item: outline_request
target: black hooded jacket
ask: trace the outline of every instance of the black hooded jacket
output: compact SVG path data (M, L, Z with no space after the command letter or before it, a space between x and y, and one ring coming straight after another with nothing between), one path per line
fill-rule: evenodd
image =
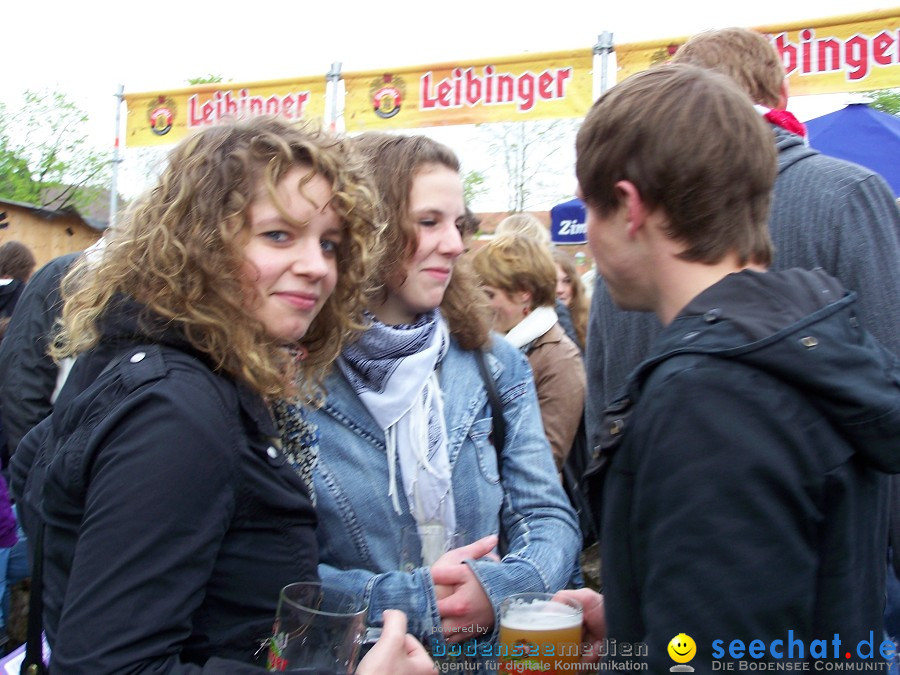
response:
M270 637L280 589L291 582L317 579L316 515L303 482L278 449L276 426L263 400L247 387L212 369L203 355L193 350L176 330L150 330L138 321L138 305L123 303L103 322L101 344L78 358L51 414L25 436L11 462L12 489L20 502L20 517L32 542L38 517L44 521L44 625L53 651L51 671L69 674L132 673L257 673L267 654L259 645Z
M607 410L604 437L588 482L594 495L602 495L602 556L608 637L622 643L645 643L651 672L661 673L673 666L666 645L681 632L694 638L698 654L690 663L696 672L712 672L714 640L771 643L791 636L807 645L797 662L809 657L810 640L841 638L840 660L857 660L857 643L873 638L876 655L881 641L887 517L887 473L900 472L900 362L858 325L853 297L824 272L793 271L732 274L696 297L664 331L629 381L628 394ZM768 651L757 661L783 661Z

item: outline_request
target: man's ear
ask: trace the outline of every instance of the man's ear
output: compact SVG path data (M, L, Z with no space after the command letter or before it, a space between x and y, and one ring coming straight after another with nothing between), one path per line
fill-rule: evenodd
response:
M615 189L621 206L624 210L624 214L627 221L627 227L629 236L633 236L646 222L647 214L647 208L637 188L632 182L625 180L620 180L615 185Z
M780 89L778 102L775 109L782 110L786 110L788 102L789 96L789 86L788 79L785 77L782 81Z

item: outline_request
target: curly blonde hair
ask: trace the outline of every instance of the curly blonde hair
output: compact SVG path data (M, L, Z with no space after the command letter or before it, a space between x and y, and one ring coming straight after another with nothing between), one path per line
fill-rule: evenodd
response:
M374 275L381 285L373 290L372 297L383 299L386 293L385 281L403 274L406 262L416 251L418 244L418 228L409 216L409 198L413 182L424 165L439 165L458 173L460 169L459 160L450 148L425 136L407 136L376 132L366 132L353 139L355 147L365 156L379 195L379 215L386 225L383 235L385 250L392 254L381 257ZM447 322L449 331L457 340L462 348L468 350L485 347L489 342L491 322L489 310L484 294L478 289L476 281L468 265L458 260L440 307L441 313ZM460 222L460 229L464 228L466 223Z
M100 342L102 316L121 298L130 298L143 305L140 326L151 340L162 324L177 328L192 347L210 358L217 370L241 380L268 399L300 395L312 400L321 390L321 381L347 338L362 327L362 307L373 257L378 255L375 200L361 163L345 142L316 129L268 117L226 123L198 131L174 149L158 184L138 201L128 214L122 227L112 234L100 260L87 257L64 280L65 307L52 352L56 358L82 353ZM247 302L257 291L245 272L244 248L249 238L248 207L262 188L276 202L276 185L287 172L299 165L328 180L333 190L332 204L342 223L342 236L337 255L338 278L336 287L300 342L309 354L298 365L250 312Z

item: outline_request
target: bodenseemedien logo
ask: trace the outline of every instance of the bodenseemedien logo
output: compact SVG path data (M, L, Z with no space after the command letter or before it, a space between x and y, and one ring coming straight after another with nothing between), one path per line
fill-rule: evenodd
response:
M689 635L680 633L670 640L667 650L670 657L677 665L670 667L670 672L694 672L694 668L687 664L693 659L696 654L696 645L693 639Z

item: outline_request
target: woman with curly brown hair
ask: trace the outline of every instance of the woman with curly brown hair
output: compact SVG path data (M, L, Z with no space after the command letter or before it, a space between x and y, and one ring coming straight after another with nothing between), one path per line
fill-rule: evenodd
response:
M44 523L44 617L54 671L70 673L165 672L244 672L264 658L281 587L291 582L317 579L316 518L309 474L314 452L314 429L286 429L299 399L314 396L324 372L362 316L360 302L377 234L372 193L340 140L270 118L205 128L176 147L159 182L130 213L126 224L113 234L100 259L82 264L67 277L62 327L53 347L56 357L78 356L51 416L25 436L13 459L14 488L27 508L23 519L33 541L38 518ZM401 622L392 624L390 655L380 649L358 672L373 672L406 659ZM428 661L421 649L411 658Z

